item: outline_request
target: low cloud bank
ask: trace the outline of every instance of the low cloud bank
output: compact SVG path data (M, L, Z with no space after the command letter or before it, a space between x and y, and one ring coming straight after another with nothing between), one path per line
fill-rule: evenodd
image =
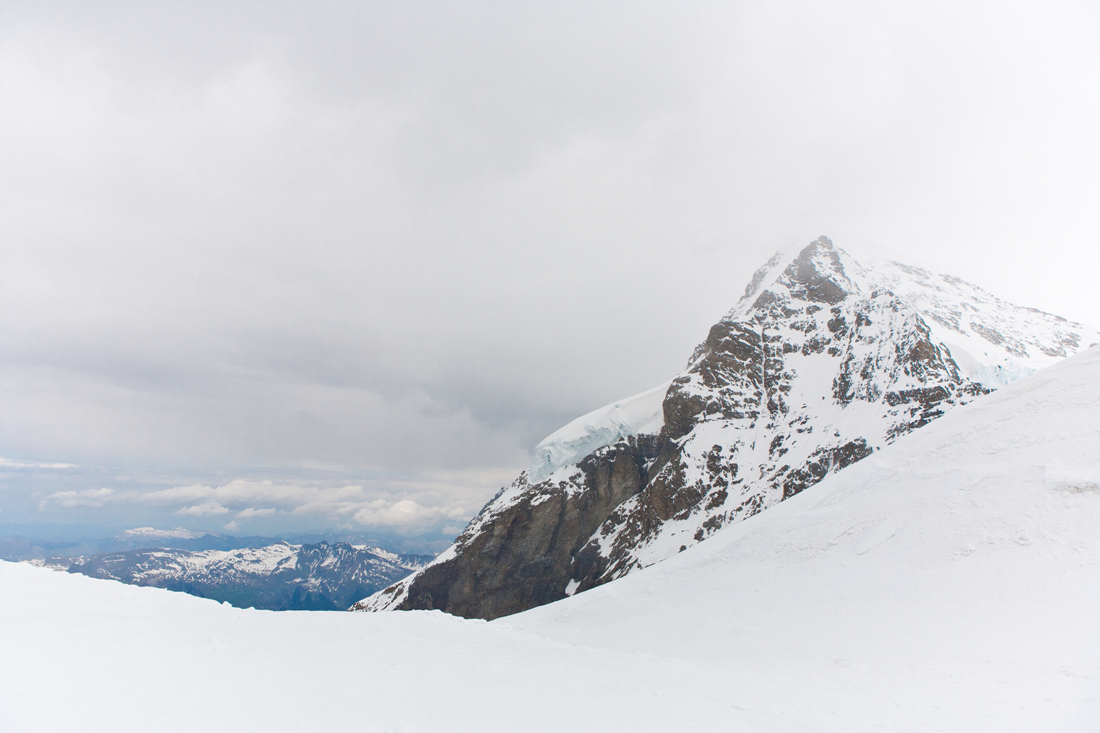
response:
M241 530L245 520L271 517L327 519L333 526L417 530L442 524L457 532L495 490L511 477L512 469L445 472L409 478L385 480L384 486L371 486L371 482L332 486L264 480L234 479L222 485L191 484L156 490L117 490L110 488L56 491L39 500L38 509L43 512L77 508L92 509L132 507L164 512L165 516L188 517L198 520L224 516L222 528L228 531Z

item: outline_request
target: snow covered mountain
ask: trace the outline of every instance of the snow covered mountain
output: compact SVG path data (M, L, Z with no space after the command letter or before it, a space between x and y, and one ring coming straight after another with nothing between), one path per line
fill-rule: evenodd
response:
M707 541L611 584L489 623L432 612L366 614L274 613L233 608L195 597L0 561L0 730L39 733L62 731L288 731L346 729L386 731L628 731L733 730L814 733L926 732L1095 733L1100 725L1100 348L1093 348L958 408L774 508L724 528Z
M337 610L423 567L432 557L419 555L401 555L377 548L339 543L292 545L284 541L269 546L226 551L210 550L198 552L165 548L101 554L72 560L53 558L47 564L91 577L116 580L129 584L158 587L227 602L239 607L251 607L273 610Z
M493 619L566 597L666 559L715 533L794 495L976 397L1100 341L1096 330L1040 311L1011 305L960 279L896 263L861 265L823 236L798 252L780 252L756 272L740 300L696 349L685 370L668 384L586 415L546 439L536 449L533 465L487 504L445 553L414 575L354 605L353 610L438 609L461 616Z

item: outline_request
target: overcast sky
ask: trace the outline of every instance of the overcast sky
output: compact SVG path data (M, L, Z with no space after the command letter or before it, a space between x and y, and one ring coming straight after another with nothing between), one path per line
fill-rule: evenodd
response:
M733 305L753 271L777 249L826 235L857 256L887 256L961 276L1011 301L1100 326L1100 14L1097 3L1013 2L986 3L243 3L0 3L0 524L45 522L194 528L252 533L340 527L453 533L528 462L535 443L575 416L673 377L715 320Z

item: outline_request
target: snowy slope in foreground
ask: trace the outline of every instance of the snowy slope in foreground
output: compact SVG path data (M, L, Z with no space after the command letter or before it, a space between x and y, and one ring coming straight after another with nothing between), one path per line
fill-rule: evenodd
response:
M488 624L433 613L345 614L245 611L178 594L0 562L0 729L22 731L101 730L324 730L338 726L387 731L622 730L869 731L873 730L1094 731L1100 728L1100 349L1095 348L971 403L761 515L719 531L713 538L662 563L571 598Z

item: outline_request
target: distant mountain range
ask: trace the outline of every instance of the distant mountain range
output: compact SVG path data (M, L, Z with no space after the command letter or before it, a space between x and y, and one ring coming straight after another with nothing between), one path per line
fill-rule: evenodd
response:
M533 464L483 508L451 546L425 568L354 606L365 611L437 609L459 616L494 619L565 598L670 558L720 531L776 505L990 391L1082 351L1100 341L1096 330L1038 310L1012 305L963 280L898 263L861 264L823 236L802 249L778 253L756 272L737 305L711 329L681 372L666 384L580 417L536 446Z
M280 541L266 546L221 550L191 551L173 548L142 549L73 558L56 557L31 562L97 578L114 580L129 584L158 587L225 602L238 607L274 610L344 610L356 600L370 594L419 569L433 558L429 555L398 554L377 548L340 542L296 545ZM212 542L212 535L197 537L180 536L187 532L159 533L151 530L145 533L145 539L168 541Z
M46 539L31 535L34 527L12 527L18 530L7 535L0 535L0 560L19 561L53 558L85 556L142 549L169 548L193 551L259 548L282 542L299 545L326 542L332 544L343 542L354 545L367 545L400 554L415 554L434 555L447 545L433 538L428 542L421 538L384 535L372 533L336 532L289 534L276 537L222 535L179 528L166 530L147 527L127 529L110 537L97 537L58 539Z

